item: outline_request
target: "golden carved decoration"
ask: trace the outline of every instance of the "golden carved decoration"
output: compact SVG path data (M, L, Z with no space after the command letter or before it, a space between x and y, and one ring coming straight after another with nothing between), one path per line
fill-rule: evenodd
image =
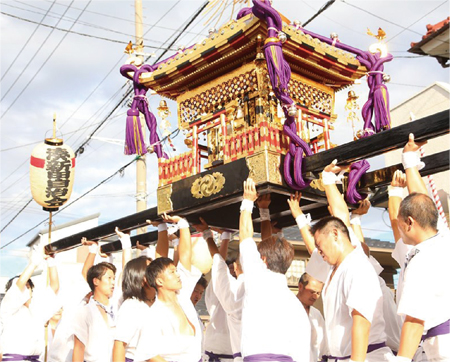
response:
M168 184L157 189L157 202L158 214L163 214L161 213L169 212L173 210L173 204L171 199L172 193L172 184Z
M322 179L322 175L320 172L320 176L319 179L316 179L311 182L310 186L314 189L324 192L325 191Z
M192 185L191 190L192 196L199 199L204 197L208 197L214 194L218 193L222 190L226 180L225 179L222 173L218 172L214 172L213 174L209 174L202 177L196 179Z
M282 177L279 169L281 160L281 156L279 154L265 150L250 156L247 156L246 159L247 166L249 170L249 178L252 178L256 184L264 182L269 182L278 184L282 185Z

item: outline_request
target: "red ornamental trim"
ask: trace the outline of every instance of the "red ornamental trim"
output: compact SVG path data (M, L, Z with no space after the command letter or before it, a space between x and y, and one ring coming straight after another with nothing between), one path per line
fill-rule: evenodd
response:
M72 168L76 167L75 166L75 157L71 159L72 163Z
M30 161L31 166L33 166L39 168L44 168L45 164L45 159L37 158L33 156L31 156Z

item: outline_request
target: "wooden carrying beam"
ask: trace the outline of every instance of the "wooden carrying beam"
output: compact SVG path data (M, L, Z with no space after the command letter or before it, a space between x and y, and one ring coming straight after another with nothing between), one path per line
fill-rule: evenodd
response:
M410 132L415 135L415 140L419 142L428 140L449 133L449 111L446 110L391 129L368 137L347 143L326 151L320 152L305 158L303 162L303 172L321 172L325 166L329 164L335 159L340 163L351 163L363 159L379 155L391 150L402 148L407 143Z
M81 245L81 238L85 237L89 240L97 241L104 238L115 235L115 228L117 227L124 232L148 225L145 221L148 219L153 221L157 219L157 206L149 209L130 215L124 217L104 224L81 232L61 239L45 246L44 249L46 254L52 254L72 249Z

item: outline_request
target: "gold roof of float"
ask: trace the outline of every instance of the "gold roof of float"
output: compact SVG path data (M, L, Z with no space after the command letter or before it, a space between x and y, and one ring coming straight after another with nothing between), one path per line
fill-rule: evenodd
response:
M158 68L152 73L143 74L140 79L141 83L157 92L161 95L175 100L180 95L222 75L229 73L243 65L256 59L267 33L267 27L264 22L250 14L238 20L230 21L201 42L179 51L176 55L171 57L159 64ZM287 34L288 40L282 45L286 61L290 64L293 74L297 74L338 90L352 83L363 76L366 71L353 54L340 50L304 33L293 25L284 25L283 32Z

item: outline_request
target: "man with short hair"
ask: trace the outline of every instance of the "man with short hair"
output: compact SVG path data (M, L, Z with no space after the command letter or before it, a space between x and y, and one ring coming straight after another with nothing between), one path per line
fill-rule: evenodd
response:
M116 268L113 264L105 262L101 262L89 268L86 279L93 294L87 305L80 307L74 319L73 334L74 342L72 362L104 362L111 361L114 338L115 316L110 300L114 292Z
M202 276L197 282L197 283L193 290L190 298L194 306L198 305L197 304L201 299L208 285L208 283L206 279Z
M317 222L311 230L317 251L330 266L323 291L324 312L329 354L329 359L376 362L385 361L392 357L392 353L386 345L385 325L383 315L382 294L376 273L362 250L359 240L352 242L350 238L355 237L350 225L350 220L348 208L336 186L337 176L341 169L335 160L323 170L322 177L323 183L333 216L324 218Z
M299 288L297 296L307 313L311 324L311 360L315 362L321 360L322 356L327 355L325 328L325 321L320 311L312 305L314 304L320 296L323 288L323 283L315 279L306 273L303 273L299 280L298 287Z
M239 233L240 239L240 261L245 277L245 286L244 305L242 313L242 355L245 361L263 362L268 361L310 361L311 327L305 311L298 300L288 287L285 274L290 266L294 257L294 250L291 244L283 238L273 237L263 240L257 246L253 239L253 228L252 213L254 201L258 198L254 181L249 178L244 183L244 194L241 209Z
M398 314L405 317L401 335L397 361L411 361L421 340L423 340L423 347L429 361L450 361L450 287L447 279L450 274L450 265L447 258L450 253L449 233L447 228L440 228L438 233L438 212L432 199L426 195L426 189L417 167L421 164L418 152L420 145L415 143L413 134L410 134L408 142L403 151L402 160L406 175L406 183L410 194L401 203L397 218L398 230L403 243L412 247L404 260L402 287L397 310Z
M180 235L178 248L179 254L179 262L176 267L171 259L162 257L151 262L146 271L146 278L149 284L157 290L157 298L145 317L148 321L143 327L141 337L136 349L135 361L164 362L162 361L195 362L201 360L201 351L202 331L195 308L190 298L193 290L202 274L191 262L192 247L188 221L177 216L168 216L164 214L164 221L178 224Z

